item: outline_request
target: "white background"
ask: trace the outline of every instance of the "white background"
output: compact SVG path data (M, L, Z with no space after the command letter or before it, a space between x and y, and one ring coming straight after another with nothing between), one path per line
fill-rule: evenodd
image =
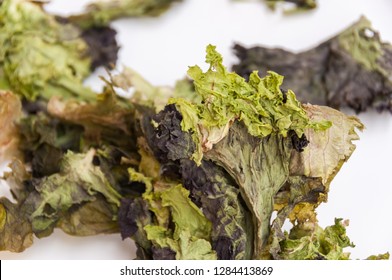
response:
M183 77L189 66L196 64L203 65L206 44L213 43L225 58L224 63L229 67L237 61L231 49L235 41L246 46L261 45L273 47L282 47L292 51L301 51L313 47L336 34L364 15L372 21L374 29L380 31L382 40L392 42L392 0L318 0L319 7L313 11L288 16L279 11L271 12L261 1L203 0L184 0L172 6L168 12L157 18L143 18L118 20L112 25L118 32L118 39L120 43L119 64L130 66L155 85L174 85L175 81ZM392 205L392 169L390 163L392 159L392 114L369 112L358 115L367 128L360 134L361 140L356 142L357 149L332 182L328 203L321 205L318 210L321 227L333 224L335 216L350 220L350 225L347 230L349 237L357 246L349 250L352 258L362 259L372 254L392 252L392 227L391 223ZM57 229L51 236L40 240L35 239L33 246L19 254L0 252L0 259L128 259L135 257L135 248L130 240L122 241L119 234L88 237L69 237ZM87 1L83 0L74 1L56 0L46 7L53 12L64 14L80 10ZM94 76L85 82L99 91L101 84L97 76L106 74L101 68ZM5 186L1 185L0 194L9 195Z

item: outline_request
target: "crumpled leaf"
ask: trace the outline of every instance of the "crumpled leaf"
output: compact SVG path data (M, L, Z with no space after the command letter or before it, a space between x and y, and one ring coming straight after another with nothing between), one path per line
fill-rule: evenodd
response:
M221 62L221 57L210 47L207 57L208 62L213 61L217 62L205 74L197 67L190 69L191 76L195 79L195 89L202 97L203 105L184 99L174 98L155 118L155 137L150 138L150 144L161 164L164 176L181 181L191 191L192 199L202 210L217 228L213 227L213 249L218 248L218 256L233 256L233 252L225 253L218 244L224 244L233 251L237 241L244 239L238 256L249 256L254 259L280 258L281 249L279 244L286 239L281 229L286 218L301 225L317 222L315 209L326 197L330 181L355 148L351 141L358 139L354 128L362 128L362 124L355 118L351 118L331 109L331 117L328 113L317 115L311 105L300 105L291 91L285 92L280 90L282 79L276 73L263 80L253 73L249 84L232 73L227 73ZM224 232L217 230L220 220L218 210L216 215L211 214L211 201L205 200L206 193L211 198L220 193L213 178L204 179L202 170L207 166L211 171L229 178L227 182L233 182L252 217L252 226L248 226L245 221L229 224L246 231L246 237L241 239L240 231L228 241ZM331 167L317 177L299 172L295 173L290 168L295 154L306 153L312 136L319 134L311 149L322 149L329 145L343 154L335 157ZM195 137L206 120L211 120L211 129L219 128L220 120L224 124L230 123L226 133L208 149L202 149L203 157L199 167L193 167L189 162L203 137ZM242 116L234 117L236 97L247 101L256 108L259 101L262 115L255 120L249 111L249 120ZM265 119L272 129L267 134L252 135L250 128L253 123ZM271 218L273 210L278 210L278 216L271 224ZM224 207L226 200L215 200L219 207ZM336 143L327 144L330 139L336 139ZM337 126L328 134L331 125ZM220 174L214 165L225 172ZM254 88L258 89L253 99L251 93L255 92ZM234 102L225 102L232 97ZM347 139L341 143L340 137ZM306 162L297 162L301 166ZM239 216L231 216L234 220ZM218 179L220 183L226 180ZM219 237L223 238L218 242Z
M57 227L61 228L67 234L78 236L89 236L99 234L115 233L119 231L118 221L115 219L116 213L111 204L108 203L106 199L100 196L96 196L94 200L73 207L72 211L66 211L59 221Z
M20 119L22 115L22 108L21 103L18 97L11 92L4 91L0 91L0 125L1 129L0 138L0 164L15 157L18 158L22 157L19 149L20 139L19 130L17 126L17 123Z
M154 108L157 113L162 110L167 103L168 99L174 95L175 95L176 90L170 87L158 86L154 86L142 77L142 76L132 69L128 67L124 67L124 69L119 73L111 76L110 83L113 87L113 89L119 88L125 91L130 94L130 101L133 103L148 106Z
M164 248L168 248L172 251L176 252L176 260L215 260L216 256L211 248L211 244L207 241L203 239L198 239L194 237L186 230L182 230L179 235L177 239L172 239L165 229L161 227L157 226L152 226L150 225L145 227L149 239L153 240L160 246ZM170 251L169 252L169 256L171 256Z
M211 231L211 222L206 218L202 212L189 198L189 191L185 189L182 185L175 182L156 181L131 168L130 171L130 180L144 183L146 187L146 191L143 195L143 201L139 198L124 200L122 202L120 220L121 231L124 237L130 236L134 238L139 248L138 253L138 258L151 258L155 254L165 259L174 257L174 253L176 259L216 259L216 253L212 250L210 241Z
M26 107L29 116L19 122L23 144L30 144L24 150L27 162L31 163L32 171L28 173L20 161L12 161L12 172L4 177L11 183L11 191L32 231L39 237L49 235L56 226L73 235L87 235L120 231L123 238L132 237L138 246L137 259L264 259L317 258L340 259L349 258L343 249L352 243L347 239L342 223L322 230L317 224L316 207L326 199L330 181L355 148L352 141L357 139L356 128L362 129L362 125L358 120L328 108L300 104L292 91L281 91L282 76L272 72L262 79L254 72L248 82L234 73L229 73L222 64L222 58L212 45L207 50L207 60L211 68L204 73L198 66L190 68L189 74L194 80L194 88L186 81L171 91L174 97L157 115L152 100L157 89L141 79L127 84L138 75L129 78L126 71L107 82L105 92L89 102L54 97L50 100L48 112L38 101ZM114 95L114 86L130 86L139 90L134 99L121 98ZM288 218L294 226L290 233L283 233L282 226ZM319 149L331 151L331 155L325 157ZM326 159L315 162L313 155ZM273 211L277 211L277 217L271 222ZM307 164L316 165L308 169Z
M90 72L90 65L91 61L88 55L88 46L80 37L80 30L71 24L61 24L52 16L44 12L41 6L31 1L23 0L3 0L0 7L0 89L12 89L16 94L21 95L30 101L41 97L47 100L55 94L65 98L74 97L85 99L93 98L95 93L82 85L82 81Z
M211 221L212 225L211 240L212 248L216 251L218 259L225 260L233 260L250 259L252 258L254 242L253 233L252 215L241 203L241 194L239 189L224 170L210 161L203 160L201 165L197 166L192 160L186 159L182 159L180 165L182 179L186 188L190 190L192 199L202 210L205 216Z
M275 196L275 208L278 212L277 217L272 223L272 235L275 240L271 246L270 251L274 258L279 258L279 253L281 249L279 243L287 239L281 229L285 220L288 218L292 224L298 227L306 225L313 224L313 227L318 227L317 222L316 208L322 202L326 202L330 184L333 179L342 166L349 158L355 149L355 145L352 142L359 139L358 135L356 130L362 130L365 126L355 117L351 117L347 116L343 113L328 107L307 104L303 106L310 118L315 121L321 119L330 121L332 125L328 130L316 132L309 130L305 130L305 135L310 141L307 146L301 153L292 149L290 161L290 175L287 181Z
M273 198L278 191L286 181L289 175L289 161L291 149L289 138L284 138L280 135L274 134L263 138L259 138L252 136L246 132L246 128L240 124L236 124L231 127L229 135L216 145L205 156L210 160L223 167L235 180L239 187L241 194L253 216L254 232L255 237L254 246L253 259L267 258L268 252L265 251L270 232L270 221L273 210Z
M134 198L123 198L121 201L121 205L119 210L118 217L119 225L122 238L123 239L130 237L135 241L137 248L137 255L138 259L151 259L151 245L152 247L151 241L147 238L147 234L144 229L144 227L150 225L152 222L152 216L147 202L140 197ZM165 258L161 255L161 259Z
M362 16L359 20L336 36L307 51L299 53L294 53L281 49L258 47L247 49L239 45L235 45L234 49L240 60L238 64L233 66L233 70L244 77L248 77L250 73L257 70L263 73L267 71L275 71L286 77L283 87L292 89L296 93L299 100L304 103L308 102L317 105L326 105L337 109L347 107L354 109L357 113L365 111L370 107L381 111L385 110L392 112L392 79L390 74L392 70L392 45L381 41L380 34L373 29L369 20Z
M86 202L96 201L96 196L102 195L111 207L113 212L113 219L116 212L116 208L120 206L120 200L121 196L118 192L110 183L103 172L101 171L100 167L93 164L93 159L96 151L92 149L87 154L74 154L69 150L62 160L59 172L47 177L45 177L34 185L35 191L30 193L26 200L25 204L32 210L30 217L32 224L34 233L40 237L46 236L51 233L61 217L69 211L71 207L80 205Z
M74 151L79 152L82 147L82 139L83 131L82 127L61 122L57 119L50 118L45 112L39 112L35 114L28 115L20 120L19 129L21 136L21 143L20 147L24 154L26 162L30 162L32 169L32 176L39 178L44 176L48 176L59 171L59 164L64 154L68 149ZM49 153L51 156L47 156Z
M343 164L352 154L356 146L351 142L360 139L355 129L363 130L364 126L355 116L348 116L338 111L328 107L305 104L303 106L309 116L313 121L324 120L329 120L333 125L327 130L314 132L316 131L309 129L305 132L307 139L311 139L307 147L300 153L293 151L290 163L290 175L303 175L307 177L321 178L324 185L328 185L332 180Z
M149 225L144 228L147 234L147 238L152 241L155 246L167 247L176 252L176 259L216 259L216 254L212 249L209 241L211 230L211 222L205 217L201 211L189 198L189 192L179 184L171 187L157 194L161 200L162 206L169 208L174 225L174 229L165 227L161 225Z
M284 77L270 71L266 77L260 78L256 72L252 73L247 82L235 73L228 72L222 63L222 57L216 50L214 46L208 45L206 52L206 62L210 64L209 68L204 74L199 66L190 67L187 74L194 80L195 90L202 98L202 104L195 104L180 98L169 100L169 104L175 104L183 117L182 123L182 130L193 132L193 140L198 147L192 158L199 164L202 158L202 152L206 152L227 135L229 128L235 120L242 121L245 125L249 134L258 137L264 137L277 132L285 137L290 130L294 131L298 137L302 136L305 128L311 127L316 128L327 128L331 124L322 122L316 123L310 122L305 112L291 90L284 94L280 89Z
M190 133L181 130L181 123L182 117L173 104L167 106L153 118L157 125L155 131L149 140L151 147L155 151L155 155L161 164L161 176L172 178L180 178L183 183L184 187L190 191L192 201L202 209L203 213L212 223L211 241L212 247L216 252L219 259L250 259L253 252L253 228L250 214L240 201L240 193L235 183L223 169L209 161L202 160L201 165L197 166L195 162L190 159L196 147L192 140Z
M78 15L69 16L70 21L84 28L88 28L92 26L106 26L113 20L125 17L157 16L166 11L172 3L179 0L146 0L142 1L136 0L118 0L114 1L110 0L99 0L89 4L86 8L84 12Z
M84 137L95 143L99 143L102 141L118 144L115 146L135 146L135 140L131 138L133 121L134 108L132 104L127 102L115 95L111 88L107 88L106 91L96 96L95 100L88 103L79 101L74 99L65 100L56 96L50 99L47 109L50 115L63 121L83 126L84 130ZM123 134L129 136L119 138L118 134Z
M10 192L17 202L21 203L25 201L25 200L29 194L29 191L27 186L27 182L31 181L33 175L27 171L24 163L18 159L14 159L8 166L11 170L11 172L4 172L4 176L0 178L4 180L10 188Z
M367 258L367 260L389 260L390 256L391 255L387 252L388 253L376 255L372 255Z
M103 27L93 27L83 30L81 36L88 46L88 55L91 60L90 70L94 70L99 67L102 66L106 68L111 69L115 66L118 56L118 52L120 48L117 43L116 38L117 32L112 28L108 26Z
M306 224L301 224L291 229L290 234L286 234L286 238L281 244L282 251L280 254L281 259L292 260L345 260L349 259L349 253L344 253L343 249L347 247L354 247L354 245L347 236L345 227L348 225L348 221L342 221L342 219L335 219L335 224L324 229L317 225L312 223Z
M28 220L25 212L23 208L19 205L11 203L8 199L4 198L0 198L0 250L7 250L13 252L21 252L32 245L33 241L33 233L31 224Z

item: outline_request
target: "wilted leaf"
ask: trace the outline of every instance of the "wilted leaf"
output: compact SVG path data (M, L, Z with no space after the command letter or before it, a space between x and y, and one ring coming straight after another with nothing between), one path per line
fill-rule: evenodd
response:
M4 91L0 91L0 125L1 129L0 138L0 164L15 157L20 159L21 155L19 146L20 142L20 135L17 123L20 119L22 115L21 107L22 109L21 103L18 97L11 92Z

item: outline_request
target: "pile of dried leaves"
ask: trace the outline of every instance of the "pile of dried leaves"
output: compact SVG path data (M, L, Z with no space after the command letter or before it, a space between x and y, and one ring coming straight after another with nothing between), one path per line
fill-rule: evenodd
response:
M0 7L1 51L0 56L0 85L0 163L11 159L10 170L3 177L10 187L15 203L5 198L0 198L0 249L19 253L33 244L33 236L48 237L56 227L71 235L85 236L106 233L120 233L123 238L132 238L137 246L138 259L348 259L350 254L343 250L353 245L346 234L347 221L336 219L334 225L324 228L318 226L315 209L326 200L331 181L356 148L352 141L359 139L356 130L364 128L359 120L328 107L300 103L292 90L281 90L283 76L270 71L263 77L252 71L247 80L225 68L221 56L212 45L207 46L206 61L210 66L206 72L197 66L189 67L188 79L180 81L172 89L154 87L130 69L110 77L102 94L96 94L82 85L82 80L89 72L93 64L88 45L77 26L67 20L58 21L32 2L4 0ZM135 92L131 98L122 97L115 93L120 87L123 91L132 88ZM294 225L289 232L283 231L282 226L287 219ZM31 27L23 25L23 17L28 17ZM31 41L29 49L24 48L24 40ZM53 65L52 56L61 62ZM389 258L387 254L372 258ZM43 45L48 51L41 53Z

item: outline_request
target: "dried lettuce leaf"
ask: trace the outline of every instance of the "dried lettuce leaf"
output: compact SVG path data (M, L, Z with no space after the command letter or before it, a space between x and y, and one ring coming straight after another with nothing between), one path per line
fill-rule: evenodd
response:
M310 223L301 224L291 229L290 234L286 233L286 237L284 241L281 242L281 246L282 250L280 254L280 259L293 260L348 260L350 254L343 252L343 249L347 247L354 247L354 245L347 236L345 227L348 225L348 221L342 221L342 219L335 219L335 224L324 229L317 225Z
M279 244L287 239L281 230L284 220L289 219L302 225L306 222L317 223L315 209L326 197L330 181L344 162L348 159L355 147L351 141L358 139L354 128L363 129L362 124L355 118L346 116L336 110L300 104L291 91L285 92L280 90L282 80L280 76L273 73L262 79L253 73L248 83L234 74L227 72L221 62L221 57L210 45L207 49L207 62L211 63L210 69L204 74L199 67L190 68L189 72L195 83L195 90L202 98L202 104L195 103L191 100L175 98L155 118L155 136L150 141L156 156L161 163L164 176L180 179L191 192L193 200L213 223L213 248L218 248L218 257L263 259L280 258L281 249ZM205 177L207 165L210 170L224 176L219 182L231 182L235 188L231 190L243 204L252 216L251 227L244 220L239 219L229 225L238 227L231 239L222 231L218 231L220 209L234 197L228 196L221 200L205 200L205 193L219 194L217 178ZM331 167L322 170L326 173L295 172L296 163L301 169L306 163L307 154L317 149L317 154L324 149L331 149L331 157L328 164L324 161L317 162L315 169L325 164ZM214 144L197 149L205 139L202 134L209 129L214 132ZM190 164L200 149L203 156L198 166ZM218 203L215 216L211 212L213 201ZM220 245L225 244L228 252L223 253L217 241L220 237ZM274 210L278 210L278 217L271 223L271 217ZM252 129L260 125L269 126L268 130ZM239 217L233 212L232 216L227 217L228 222ZM236 109L244 107L243 102L248 107L238 113ZM295 156L300 158L303 152L305 159L298 161ZM259 118L254 117L255 112L259 112ZM237 215L241 212L241 207L237 208ZM233 254L236 248L241 250ZM342 136L346 141L340 142ZM238 248L234 244L242 244ZM246 232L244 237L241 230Z
M33 181L35 191L31 192L24 203L32 210L30 217L34 233L41 237L46 236L52 232L57 223L65 213L72 212L70 207L97 200L96 196L103 196L108 204L112 207L113 219L115 218L116 208L120 207L120 200L121 196L116 189L112 186L99 166L94 165L93 160L96 152L92 149L87 154L75 154L68 150L60 164L60 170L59 172L35 182Z
M265 78L260 78L256 71L249 76L249 82L235 73L228 72L222 63L222 57L216 50L214 46L208 45L206 52L206 61L211 67L204 73L199 66L189 67L188 74L194 81L195 89L202 99L202 104L195 104L181 98L174 98L169 100L169 104L175 104L179 111L185 117L182 121L182 130L193 132L193 141L197 144L197 149L193 156L194 161L200 164L204 152L210 150L214 144L218 142L226 136L231 125L237 120L243 122L249 134L258 137L264 137L276 133L286 137L289 131L294 131L298 137L302 136L305 128L311 127L316 128L327 128L330 124L326 122L311 123L291 89L285 94L279 89L284 78L278 74L270 71Z
M250 259L253 251L253 229L250 212L243 206L240 193L235 183L230 177L225 170L209 161L202 160L200 167L191 159L196 147L192 140L190 133L182 131L181 126L182 117L173 104L167 106L153 118L157 125L156 129L149 140L149 143L155 152L155 156L161 162L161 177L180 178L183 183L184 187L190 191L192 200L196 205L202 209L203 213L212 223L211 241L212 247L216 252L219 259Z
M225 69L220 55L211 44L207 49L208 70L203 72L199 66L190 67L188 74L193 80L193 85L184 79L173 88L154 87L129 68L107 82L104 93L86 101L52 96L45 111L37 102L27 109L28 116L22 119L19 126L26 162L31 164L32 171L28 173L22 162L17 160L11 162L12 172L4 175L18 204L9 204L3 198L0 210L0 228L9 229L14 227L4 217L20 215L23 231L20 235L28 237L33 233L39 237L47 236L57 227L70 234L79 236L120 231L123 238L131 237L136 241L138 259L345 259L350 257L343 249L353 245L345 234L345 224L338 219L333 226L322 229L317 222L316 207L327 199L330 182L355 149L353 142L358 139L357 130L364 128L359 120L327 107L301 104L291 90L281 90L283 77L273 72L262 78L255 72L251 74L249 81ZM29 244L11 241L7 230L3 230L8 242L3 249L22 250ZM129 99L115 96L115 87L136 89L135 95ZM283 232L282 226L287 219L294 225L290 232ZM159 96L164 97L157 103L152 100ZM274 211L278 211L276 218L271 220Z
M23 152L25 161L31 164L33 177L39 178L53 174L59 171L59 164L64 154L67 150L71 150L77 152L81 151L82 145L83 130L82 127L73 125L67 123L61 122L57 119L52 118L43 112L38 112L40 113L27 115L20 120L19 127L21 138L20 148Z
M33 241L33 232L31 223L29 221L24 208L19 205L11 203L7 198L0 198L0 250L7 250L13 252L21 252L32 245Z
M216 253L212 250L210 241L211 229L211 222L206 218L202 212L189 198L189 192L180 184L173 182L156 181L131 168L130 171L130 180L144 183L146 187L146 191L143 195L143 201L139 198L123 200L120 210L120 226L123 238L129 236L134 238L139 248L139 255L143 252L143 258L151 258L153 254L160 254L161 258L168 259L174 257L173 252L176 259L216 259Z
M135 146L135 139L132 138L132 131L134 107L131 103L127 102L115 95L111 89L107 88L103 93L96 95L94 99L87 103L73 99L66 100L56 97L51 98L48 104L48 112L51 116L72 124L84 127L84 138L89 141L95 143L101 143L103 142L113 144L118 147ZM118 135L126 135L129 137L118 137Z
M252 214L255 233L254 250L252 258L256 259L265 258L269 253L265 251L270 232L270 221L273 210L273 199L272 199L285 182L289 174L289 159L291 150L289 139L276 134L261 138L254 137L248 134L244 126L236 124L231 127L229 134L210 151L206 155L206 157L225 169L235 180L239 187L241 194ZM241 145L241 149L237 148Z
M65 98L72 97L87 99L94 97L94 92L82 85L82 80L90 74L90 65L91 61L88 55L88 47L84 40L80 38L80 30L71 24L61 24L52 16L44 12L41 6L30 1L22 0L3 0L0 7L0 88L5 89L12 89L15 93L24 97L29 100L36 100L39 96L47 100L55 94Z
M21 158L20 147L20 135L17 123L20 119L22 115L22 106L20 101L18 97L11 92L5 91L0 91L0 125L1 129L0 138L0 164L8 160L15 158Z
M70 21L84 28L88 28L92 26L106 26L112 21L120 18L127 17L157 16L166 11L173 2L177 2L180 0L146 0L142 1L138 0L118 0L114 1L110 0L99 0L89 4L86 8L84 12L78 15L69 16Z
M333 124L328 130L316 132L310 129L305 132L307 139L311 139L308 146L304 151L300 153L293 151L290 163L290 175L303 175L307 177L321 178L323 184L328 185L332 180L343 164L352 154L356 146L351 142L360 139L355 129L363 130L364 126L355 116L348 116L338 111L328 107L305 104L303 106L310 118L315 121L322 120L328 120Z
M247 49L239 45L233 47L241 62L233 66L233 70L245 78L256 69L262 73L273 70L279 73L285 77L283 87L292 89L296 93L299 100L304 103L308 102L317 105L326 105L337 109L347 107L359 112L366 111L369 107L382 111L392 111L392 80L390 74L392 70L392 45L382 41L378 32L373 29L369 20L362 16L358 21L339 34L314 48L300 53L293 53L282 49L261 47L255 47Z
M287 12L291 12L299 10L308 10L316 8L317 6L316 0L264 0L271 9L275 9L277 4L280 2L292 3L296 7L284 11Z
M367 260L389 260L390 256L390 255L387 251L387 253L376 255L372 255L367 258Z
M310 118L315 121L321 119L330 121L332 125L328 130L315 132L311 130L305 131L305 135L310 141L307 146L301 153L292 149L290 160L290 176L274 198L275 203L274 208L278 211L277 217L272 223L272 236L274 240L269 249L274 258L280 258L281 244L288 238L283 233L281 229L285 220L289 219L295 228L308 227L312 226L314 230L319 227L317 221L316 209L319 204L327 201L328 192L331 182L344 163L347 161L355 149L353 141L359 139L357 131L364 128L363 124L355 117L350 117L341 112L328 107L307 104L303 106ZM339 255L339 258L346 258ZM307 242L311 242L310 238ZM293 243L298 243L298 240Z
M117 213L117 209L113 209L113 207L103 196L95 196L94 200L73 207L72 211L66 211L57 224L57 227L61 228L67 234L78 236L91 236L91 235L115 233L119 232L118 222L116 218Z
M170 208L171 217L174 224L174 229L156 225L158 226L149 225L144 228L147 234L147 238L152 241L154 245L163 248L167 247L176 252L176 259L216 259L216 254L212 249L209 241L211 229L211 222L204 216L202 212L189 198L189 192L179 184L171 187L163 191L158 194L161 200L161 206Z

